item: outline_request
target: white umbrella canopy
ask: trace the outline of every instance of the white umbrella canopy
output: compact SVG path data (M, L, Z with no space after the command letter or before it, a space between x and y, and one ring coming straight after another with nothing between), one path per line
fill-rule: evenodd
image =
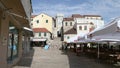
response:
M94 36L91 38L97 40L102 41L116 41L116 42L120 41L120 32L112 32L114 33L103 34L103 35Z
M73 43L78 41L79 39L84 37L86 34L84 33L79 33L79 34L74 37L73 37L68 40L67 39L67 43L72 43L73 41Z
M116 32L120 29L117 28L120 28L120 18L117 18L115 19L110 23L98 29L96 29L89 33L88 36L93 35L91 36L96 36L109 33L113 32L111 33Z

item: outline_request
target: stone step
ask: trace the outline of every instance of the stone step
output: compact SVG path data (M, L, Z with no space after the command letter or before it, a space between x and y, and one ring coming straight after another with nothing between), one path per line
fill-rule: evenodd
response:
M61 46L62 45L61 38L54 38L54 40L51 40L51 44L50 49L59 49Z

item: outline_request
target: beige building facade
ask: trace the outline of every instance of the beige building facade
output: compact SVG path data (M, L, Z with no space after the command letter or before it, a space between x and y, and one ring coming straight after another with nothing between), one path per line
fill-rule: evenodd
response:
M42 13L40 14L35 16L31 18L31 28L45 28L51 32L52 34L53 32L54 21L52 17L46 14Z

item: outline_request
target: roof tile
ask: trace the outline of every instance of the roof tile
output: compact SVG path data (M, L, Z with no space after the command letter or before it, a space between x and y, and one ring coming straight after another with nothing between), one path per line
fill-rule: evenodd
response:
M74 19L72 18L64 18L63 21L74 21Z
M31 18L33 18L37 16L38 15L32 15Z
M102 17L99 15L82 15L85 17Z
M64 34L77 34L77 30L75 28L71 28L71 29L65 32Z
M72 14L72 17L75 18L83 18L83 16L79 14Z
M45 28L33 28L33 31L36 32L50 32Z

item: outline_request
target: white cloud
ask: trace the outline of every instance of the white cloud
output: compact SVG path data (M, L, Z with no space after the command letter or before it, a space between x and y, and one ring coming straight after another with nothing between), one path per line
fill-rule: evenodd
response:
M46 13L52 16L54 16L58 13L62 13L68 16L69 15L77 13L82 14L98 14L102 16L107 20L111 18L120 16L120 8L119 10L120 6L120 0L89 0L89 2L82 2L84 3L74 5L62 4L58 3L60 4L47 4L41 3L35 6L33 6L34 13L32 14L38 14L42 12ZM69 1L71 0L67 0L65 1Z

